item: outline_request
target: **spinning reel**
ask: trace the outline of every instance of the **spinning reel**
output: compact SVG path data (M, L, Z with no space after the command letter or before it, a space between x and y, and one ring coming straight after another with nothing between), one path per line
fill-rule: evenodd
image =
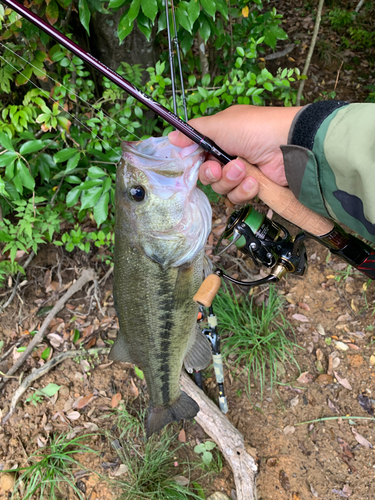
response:
M215 274L233 283L244 286L255 286L260 284L279 281L287 272L303 276L307 266L307 259L304 241L307 235L301 231L297 236L293 237L284 226L269 219L253 209L250 204L232 213L225 229L215 248L215 255L221 255L234 245L243 253L251 258L257 267L264 266L271 269L270 275L259 280L248 282L237 280L227 275L221 270L216 270ZM223 240L229 240L225 248L220 249Z

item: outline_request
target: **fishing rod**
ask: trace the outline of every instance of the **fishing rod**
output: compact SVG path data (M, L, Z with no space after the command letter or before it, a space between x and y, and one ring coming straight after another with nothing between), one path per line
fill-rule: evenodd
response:
M243 253L250 256L256 264L272 268L269 277L253 282L243 282L235 280L219 270L206 279L195 299L204 305L210 306L219 286L222 277L237 284L252 286L266 282L279 281L286 273L294 273L302 275L306 267L306 257L303 241L307 238L314 238L329 249L333 254L337 255L370 278L375 279L375 251L368 245L354 236L347 233L334 222L314 212L300 203L289 189L276 184L268 178L256 167L243 160L247 167L246 174L256 178L260 186L258 197L282 217L303 230L297 237L291 237L284 227L275 223L257 212L249 206L242 210L234 212L230 218L224 233L230 243L223 251L233 244ZM224 165L236 158L224 151L210 139L200 133L183 120L91 55L48 23L15 0L1 0L7 5L53 38L59 43L83 60L164 120L211 154ZM207 297L202 297L204 289Z

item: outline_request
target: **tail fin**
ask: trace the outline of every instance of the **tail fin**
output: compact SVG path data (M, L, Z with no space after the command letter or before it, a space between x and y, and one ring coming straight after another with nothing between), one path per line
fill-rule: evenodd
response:
M178 422L182 419L191 419L195 417L199 410L199 405L182 390L180 397L169 406L165 408L151 408L147 423L147 439L154 433L160 430L169 423L174 422L172 421Z

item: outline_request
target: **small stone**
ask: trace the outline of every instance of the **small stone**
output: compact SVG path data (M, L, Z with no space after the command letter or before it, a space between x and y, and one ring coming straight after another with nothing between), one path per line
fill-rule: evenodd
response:
M370 359L370 365L373 366L375 365L375 354L371 356Z
M225 493L221 492L216 492L207 497L207 500L231 500Z
M284 434L293 434L295 431L296 430L294 426L288 425L290 426L286 426L283 430Z
M62 397L67 397L69 395L70 391L68 387L66 386L62 386L59 391L59 395Z
M333 383L333 378L331 375L325 374L323 374L318 376L315 382L319 384L320 385L327 385Z
M5 472L0 474L0 487L4 492L8 492L12 490L14 486L15 480L15 473L7 472Z
M335 344L336 348L337 348L343 351L346 351L350 348L343 342L339 341L335 341Z
M269 458L266 463L267 463L268 468L269 467L274 467L276 466L278 461L277 458Z

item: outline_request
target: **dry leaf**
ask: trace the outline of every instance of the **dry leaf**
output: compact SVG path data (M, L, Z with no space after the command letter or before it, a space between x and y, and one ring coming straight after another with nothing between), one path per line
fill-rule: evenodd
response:
M347 498L351 495L352 491L350 489L348 485L345 485L342 490L333 489L332 492L332 493L339 494L341 498L342 497Z
M70 413L67 416L68 419L72 421L79 419L81 415L78 411L74 411Z
M117 470L113 475L115 476L119 476L124 474L128 472L128 466L124 464L120 464L119 468Z
M182 486L187 486L189 483L189 479L183 476L174 476L173 479L175 482Z
M323 325L319 323L316 328L318 332L321 336L325 336L325 330L323 326L321 326Z
M339 437L337 439L338 443L340 446L345 455L350 458L354 458L354 454L349 445L346 441Z
M279 474L279 480L282 487L287 491L290 489L290 484L288 476L286 472L282 470L281 470Z
M178 440L183 443L186 443L186 434L184 429L181 429L181 430L178 436Z
M83 338L85 338L89 336L93 333L94 329L94 325L92 324L88 326L83 330Z
M298 377L297 382L300 383L307 384L312 382L313 378L313 376L308 372L304 372Z
M344 378L341 378L335 370L334 373L334 374L338 382L345 388L349 390L352 390L352 387L348 380Z
M318 361L322 361L324 358L323 351L322 353L321 349L317 349L316 352L316 356Z
M347 313L344 315L339 316L337 320L338 322L349 321L352 319L350 315Z
M318 492L314 489L312 485L310 483L310 488L311 492L314 497L318 498L319 496Z
M340 412L336 405L328 398L328 405L332 412L335 413L340 414Z
M92 393L84 397L79 398L73 405L73 408L81 409L88 405L94 398L94 394Z
M134 382L133 378L132 377L130 381L131 383L131 392L134 397L137 398L139 394L139 391L137 387Z
M113 395L111 403L112 408L114 408L118 406L122 398L120 393L116 393L118 394Z
M294 426L288 425L290 426L286 426L283 430L284 434L293 434L295 431L296 430Z
M302 309L307 310L305 311L310 311L310 306L309 308L308 304L304 303L298 303L298 306Z
M369 448L373 448L373 446L368 440L358 433L356 429L353 426L352 429L352 433L353 433L355 438L359 444L360 444L366 448L369 449Z
M86 422L83 424L84 428L88 429L89 432L93 432L93 433L99 430L99 428L97 424L90 422Z
M299 313L292 315L292 318L298 321L303 322L309 322L309 320L305 315L301 314L297 314Z
M300 493L294 492L293 492L292 496L292 500L301 500L301 498L299 494Z
M95 346L97 340L96 337L94 337L86 344L85 345L85 349L89 349Z

